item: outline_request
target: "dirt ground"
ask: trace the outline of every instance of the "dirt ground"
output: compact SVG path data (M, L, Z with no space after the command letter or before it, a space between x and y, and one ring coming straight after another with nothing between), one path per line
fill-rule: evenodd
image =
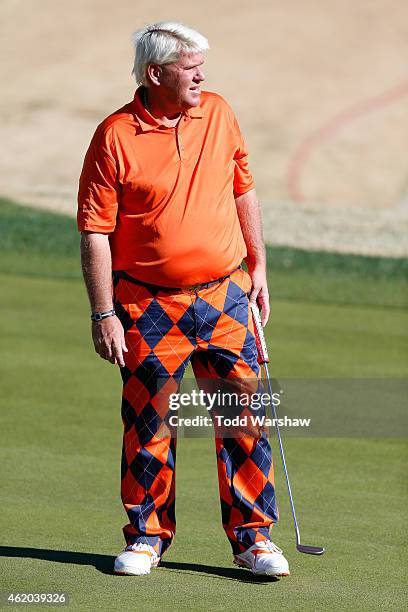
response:
M211 47L206 63L207 89L218 91L230 101L238 116L251 153L251 162L264 212L265 237L271 243L350 252L402 256L408 255L408 78L406 58L408 54L408 4L402 0L286 0L261 0L252 4L238 0L209 0L200 8L196 3L175 1L170 9L168 2L138 3L128 0L84 0L68 3L61 0L4 0L0 3L2 96L0 100L1 175L0 194L30 204L75 214L77 183L83 156L98 121L133 97L131 34L136 28L150 22L167 19L180 20L202 31L209 39Z

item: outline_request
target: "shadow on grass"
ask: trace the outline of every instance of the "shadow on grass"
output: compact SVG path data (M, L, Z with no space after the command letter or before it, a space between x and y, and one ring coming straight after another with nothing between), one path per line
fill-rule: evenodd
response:
M277 577L255 576L245 569L210 566L201 564L164 561L160 564L160 568L179 571L183 573L199 573L209 575L214 578L226 579L248 583L268 583L280 581Z
M76 565L87 565L95 567L95 569L104 574L113 574L114 557L101 554L33 548L5 546L0 546L0 557L29 558L61 563ZM232 568L219 567L193 563L184 563L168 561L164 561L160 564L159 571L168 570L177 572L194 574L196 573L205 574L214 578L232 580L248 583L261 582L269 583L277 581L277 578L270 577L254 576L245 570Z
M58 563L62 563L76 565L88 565L93 566L99 571L103 573L112 573L114 558L108 555L68 551L61 551L48 549L20 547L4 546L0 546L0 557L12 557L29 558L49 561Z

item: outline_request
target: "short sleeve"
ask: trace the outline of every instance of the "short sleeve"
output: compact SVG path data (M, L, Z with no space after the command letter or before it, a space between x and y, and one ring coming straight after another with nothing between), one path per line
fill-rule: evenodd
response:
M236 139L236 149L234 155L234 176L233 189L235 197L242 195L254 188L255 185L253 177L249 168L248 157L248 152L237 121L234 115L233 125Z
M93 137L85 157L79 183L77 220L78 230L105 233L111 233L115 229L119 195L119 183L117 179L117 164L113 156L106 131L99 125Z

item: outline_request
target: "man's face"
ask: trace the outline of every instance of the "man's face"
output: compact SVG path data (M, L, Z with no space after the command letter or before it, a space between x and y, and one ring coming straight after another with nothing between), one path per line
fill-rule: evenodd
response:
M201 90L200 84L205 79L202 69L204 62L204 56L200 53L182 53L177 62L162 66L161 67L160 87L168 100L171 103L180 110L185 110L199 105Z

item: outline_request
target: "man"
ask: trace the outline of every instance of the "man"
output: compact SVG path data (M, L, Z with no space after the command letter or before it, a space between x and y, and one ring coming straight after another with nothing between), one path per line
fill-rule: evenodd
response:
M264 325L269 317L269 302L259 206L247 160L247 151L231 108L219 95L202 91L204 54L209 44L201 34L181 24L164 21L136 31L134 75L139 86L132 101L105 119L97 128L85 158L79 189L78 227L82 233L81 248L83 271L92 310L92 335L97 354L120 367L123 381L122 414L124 429L122 460L122 500L130 522L123 528L127 546L115 559L115 573L138 575L150 573L171 543L175 532L175 474L176 440L164 426L169 406L160 401L160 391L177 389L189 361L197 378L233 381L260 378L249 299L260 305ZM271 451L265 432L234 437L218 434L216 440L218 474L223 525L231 545L235 564L249 568L256 574L289 575L288 564L280 549L269 540L269 528L277 520ZM240 267L245 257L248 273Z

